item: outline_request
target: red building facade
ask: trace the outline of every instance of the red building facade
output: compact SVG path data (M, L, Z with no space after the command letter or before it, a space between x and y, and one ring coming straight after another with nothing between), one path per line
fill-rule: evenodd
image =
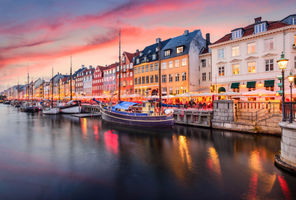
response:
M104 89L103 91L104 82L103 77L104 79L104 72L103 74L104 67L100 66L97 66L94 73L94 76L92 84L92 95L98 97L98 96L102 96L103 94Z

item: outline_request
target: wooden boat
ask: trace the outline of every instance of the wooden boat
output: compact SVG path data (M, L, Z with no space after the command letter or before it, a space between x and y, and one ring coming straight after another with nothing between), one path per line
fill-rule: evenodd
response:
M59 108L61 113L64 114L76 114L81 113L81 102L79 101L75 101L71 100L73 101L69 101L66 105L57 107Z
M130 126L151 127L169 127L174 125L174 120L173 115L169 114L170 115L156 115L156 113L152 112L140 113L136 111L136 109L131 108L136 105L137 105L137 103L129 102L120 102L120 103L112 107L104 107L102 104L100 107L102 119L108 122L112 122Z
M43 108L43 112L42 110L43 114L50 115L55 115L60 113L60 109L58 108L53 107L49 107L47 108Z

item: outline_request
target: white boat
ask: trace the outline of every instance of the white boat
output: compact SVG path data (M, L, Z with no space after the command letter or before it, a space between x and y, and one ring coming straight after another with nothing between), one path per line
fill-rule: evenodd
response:
M44 108L42 112L44 113L42 114L51 115L55 115L60 113L60 109L58 108L54 108L48 107L50 108Z
M61 113L66 114L76 114L81 113L81 105L80 101L73 101L73 100L67 103L67 104L63 106L59 106L60 110Z

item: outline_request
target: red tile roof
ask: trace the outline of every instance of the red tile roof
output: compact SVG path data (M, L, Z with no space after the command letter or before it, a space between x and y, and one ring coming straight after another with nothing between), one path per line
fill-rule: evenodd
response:
M279 21L270 21L268 22L267 23L267 31L268 31L280 28L287 26L289 26L290 25ZM244 31L243 36L243 37L247 37L248 36L253 35L254 31L254 25L256 24L252 24L243 28ZM232 40L231 39L232 34L230 33L228 34L227 34L215 42L214 41L213 45L221 43L228 41Z

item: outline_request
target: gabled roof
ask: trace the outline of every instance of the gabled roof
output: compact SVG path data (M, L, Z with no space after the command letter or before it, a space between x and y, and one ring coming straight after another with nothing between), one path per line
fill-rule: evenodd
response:
M122 53L127 56L125 57L130 61L128 62L132 62L133 61L133 57L140 55L139 54L139 52L133 53L126 52Z
M144 49L139 55L139 56L134 57L136 58L134 62L135 66L136 64L136 59L140 58L140 63L142 63L154 61L153 59L152 61L152 55L155 54L156 54L156 59L154 60L158 60L158 53L156 51L157 46L158 48L158 43L155 43L151 45L144 48ZM161 48L162 49L170 40L171 39L166 39L168 40L162 41L160 42ZM147 60L145 62L145 56Z
M161 52L161 58L164 59L165 59L182 55L188 54L190 47L190 45L193 40L197 35L199 32L200 34L200 30L196 30L192 32L189 32L185 31L184 34L173 38L165 45ZM179 46L183 46L183 53L181 53L177 54L176 49L177 47L181 47ZM171 52L170 56L164 56L164 51L166 51L167 50L171 50Z
M287 26L289 26L289 24L284 23L280 21L267 21L267 31L268 31L280 28ZM256 25L256 23L252 24L251 24L243 28L243 34L242 38L245 37L249 36L254 34L254 25ZM232 33L228 33L230 34L227 34L212 44L214 45L229 41L233 40L232 39Z

